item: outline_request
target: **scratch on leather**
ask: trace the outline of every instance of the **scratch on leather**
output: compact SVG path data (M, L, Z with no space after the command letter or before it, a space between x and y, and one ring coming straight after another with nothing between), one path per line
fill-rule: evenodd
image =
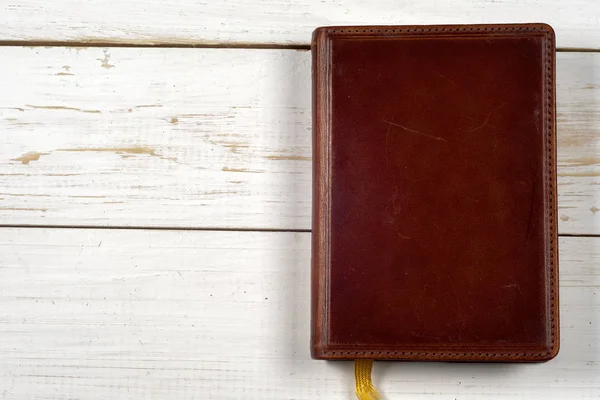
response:
M529 209L529 213L526 232L525 235L525 242L526 244L528 240L530 235L531 230L531 226L533 222L534 207L535 195L535 181L536 180L532 181L532 189L531 200Z
M473 132L483 128L483 127L488 126L498 129L500 129L499 128L490 124L489 123L490 118L494 112L498 111L499 110L507 104L505 103L501 103L500 105L489 112L482 123L478 126L468 130L468 132Z
M505 285L501 286L501 288L508 289L516 289L520 296L524 299L525 299L524 293L523 293L519 284L515 282L515 283Z
M391 126L399 127L400 128L408 132L414 133L420 135L431 138L436 140L441 141L447 142L447 140L443 138L432 135L418 131L396 123L383 119L382 120L382 121L387 123ZM389 130L388 133L389 135Z
M456 82L448 77L436 71L434 71L438 76L452 83L452 84L456 84Z
M410 331L411 335L415 337L422 338L437 340L439 341L440 339L440 337L427 334L421 333L414 331Z

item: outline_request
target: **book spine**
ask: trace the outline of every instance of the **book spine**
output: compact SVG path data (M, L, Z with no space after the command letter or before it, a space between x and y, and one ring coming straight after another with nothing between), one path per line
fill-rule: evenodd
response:
M323 29L316 29L313 34L311 49L312 53L312 120L313 156L312 229L311 280L311 352L312 358L324 358L328 322L327 303L327 267L328 259L327 254L329 246L327 245L328 229L328 195L327 197L329 136L327 123L329 105L328 69L329 61L327 32Z

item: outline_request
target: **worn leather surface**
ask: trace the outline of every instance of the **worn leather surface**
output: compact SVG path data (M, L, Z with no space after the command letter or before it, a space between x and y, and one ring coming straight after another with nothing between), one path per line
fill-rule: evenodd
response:
M314 119L314 205L313 234L312 353L314 358L341 359L357 358L486 361L540 361L555 357L559 347L558 329L554 67L554 32L545 24L416 27L340 27L316 29L313 39Z

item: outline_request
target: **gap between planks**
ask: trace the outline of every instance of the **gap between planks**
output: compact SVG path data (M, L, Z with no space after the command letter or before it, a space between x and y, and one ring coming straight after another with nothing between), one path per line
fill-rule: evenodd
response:
M147 43L143 42L139 43L112 41L100 42L102 41L38 41L16 40L0 40L0 47L63 47L86 48L164 48L217 49L221 48L226 49L288 50L311 50L311 45L286 44L266 43L262 44L243 42L217 43L184 43L172 42ZM557 47L555 52L570 52L591 53L600 52L600 49L568 47Z
M175 42L153 43L109 42L83 41L38 41L16 40L0 41L0 47L63 47L86 48L172 48L209 49L215 48L232 49L282 50L310 50L311 45L285 44L268 43L262 44L241 42L223 43L179 43Z
M212 227L178 227L158 226L154 227L150 226L106 226L84 225L44 225L22 224L0 224L0 229L7 228L51 229L74 229L113 230L143 230L166 231L204 231L227 232L243 232L296 233L311 233L312 229L289 229L267 228L234 228ZM587 238L600 237L600 234L584 234L567 233L563 234L559 234L558 237L566 237Z
M0 229L7 228L12 228L51 229L79 229L102 230L147 230L170 231L204 231L227 232L272 232L295 233L310 233L312 229L290 229L268 228L248 228L204 227L187 227L151 226L111 226L81 225L59 225L25 224L0 224Z

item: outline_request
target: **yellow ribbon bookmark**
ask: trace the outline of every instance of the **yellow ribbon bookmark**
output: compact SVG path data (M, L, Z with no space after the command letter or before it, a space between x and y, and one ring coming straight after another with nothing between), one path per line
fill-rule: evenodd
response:
M372 384L371 374L373 365L373 360L367 359L356 359L355 364L356 393L359 400L379 400L381 397Z

